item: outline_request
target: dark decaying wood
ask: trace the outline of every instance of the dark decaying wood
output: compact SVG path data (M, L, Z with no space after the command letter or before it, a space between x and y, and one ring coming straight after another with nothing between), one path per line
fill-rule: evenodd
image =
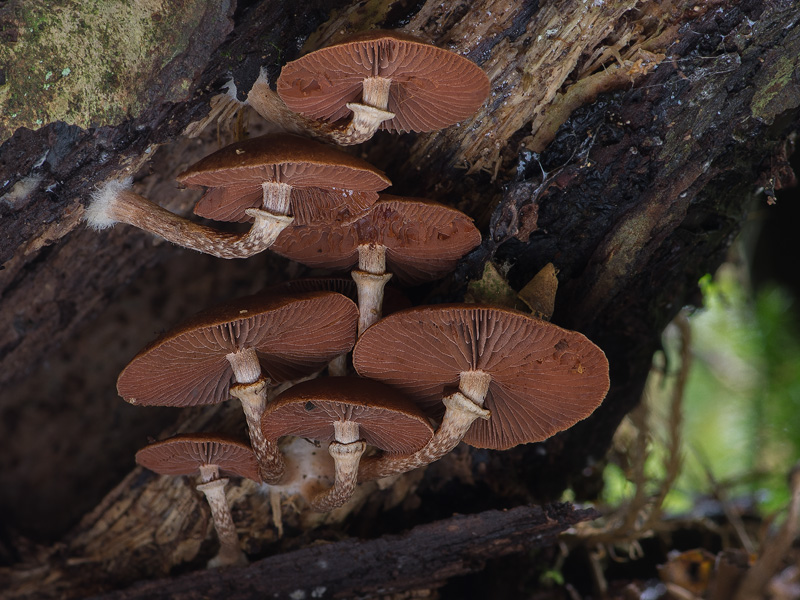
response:
M353 539L314 546L261 560L244 569L232 568L220 571L207 571L139 584L122 591L94 596L96 600L166 599L177 600L200 597L254 599L267 597L279 599L373 597L420 589L435 589L451 578L480 570L487 561L553 544L558 534L576 523L596 517L592 509L576 510L563 505L521 506L505 511L487 511L472 515L458 515L431 524L418 526L403 535L391 535L372 540Z
M479 277L487 260L497 261L518 290L548 261L560 270L553 323L586 333L610 358L612 389L593 417L546 442L501 453L463 449L425 472L403 478L396 491L366 489L347 514L320 521L287 510L287 533L282 540L252 485L233 485L234 517L251 557L272 556L250 568L277 561L327 535L393 533L447 516L556 499L568 484L588 498L598 489L605 451L620 420L638 402L662 329L684 304L698 302L696 281L719 265L762 187L769 191L792 180L784 165L800 125L800 6L790 0L719 0L706 3L560 0L392 1L291 3L265 0L226 5L187 18L170 63L135 89L141 108L130 117L84 129L61 121L18 130L0 146L0 430L5 450L0 457L0 504L8 517L0 531L0 560L7 593L78 597L169 574L178 564L200 569L215 544L200 497L184 480L167 481L132 470L132 453L151 436L193 426L242 432L234 411L148 412L124 405L114 391L115 377L137 350L164 328L211 303L254 292L265 285L302 274L304 270L268 254L244 261L221 261L189 254L124 226L100 233L85 230L80 220L91 189L111 177L133 175L136 189L173 211L188 215L198 192L176 189L173 177L218 145L213 125L200 140L181 137L184 128L208 114L210 99L232 74L241 98L264 64L273 80L283 63L344 33L373 27L398 28L465 55L487 71L493 92L475 118L435 134L377 137L356 150L393 179L392 193L430 198L453 206L475 218L485 240L448 279L409 292L416 303L459 300L468 281ZM0 41L20 44L30 29L19 0L0 7ZM350 589L378 590L368 570L350 572ZM420 588L472 568L428 572ZM176 509L147 510L159 495L178 501ZM379 519L391 507L392 524ZM343 542L355 549L373 542ZM0 86L15 85L5 73Z

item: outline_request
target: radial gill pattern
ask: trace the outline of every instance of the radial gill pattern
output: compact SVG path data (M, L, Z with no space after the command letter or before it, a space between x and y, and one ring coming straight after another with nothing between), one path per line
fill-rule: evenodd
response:
M368 210L378 198L377 192L347 190L331 187L295 187L290 192L290 214L295 218L293 225L306 225L337 220L351 222ZM261 208L263 204L263 191L261 185L247 184L234 184L223 187L212 188L199 200L194 209L195 214L204 218L229 222L249 222L254 219L244 211L251 208Z
M391 453L411 453L424 446L432 436L433 431L424 414L411 400L397 391L379 382L353 377L335 377L313 380L301 383L284 392L269 405L262 419L262 430L266 438L275 440L284 435L294 435L330 443L334 438L334 421L347 421L359 423L359 439L365 439L366 443Z
M196 474L202 465L218 465L221 476L233 475L260 481L256 459L250 447L236 438L220 434L187 434L173 437L150 445L138 451L136 455L136 463L157 473L165 475L187 475Z
M464 57L411 38L390 32L384 32L375 39L359 39L318 50L284 66L277 83L277 90L286 104L293 110L311 118L334 122L351 114L345 103L361 101L363 78L377 76L392 79L387 110L396 114L393 119L382 122L381 128L391 131L430 131L448 126L472 116L488 95L489 81L481 69Z
M276 252L306 265L339 269L348 268L358 263L358 245L373 243L385 246L387 271L392 272L402 282L413 285L438 278L453 270L461 257L481 243L481 236L470 217L450 207L426 200L382 195L381 199L361 218L350 224L339 222L286 228L278 237L272 249Z
M254 296L200 313L182 325L161 337L143 350L127 365L118 378L117 388L120 395L130 403L169 406L188 406L217 403L227 399L232 378L232 369L225 355L248 348L256 348L263 374L275 381L284 381L302 376L322 368L333 358L350 350L355 340L358 312L354 303L344 296L330 292L315 292L290 296Z
M601 403L609 387L608 364L603 352L583 335L513 311L488 307L461 306L423 307L395 313L374 325L363 334L355 348L353 362L360 375L385 382L400 389L416 400L424 409L437 418L443 414L442 395L456 389L462 371L480 370L490 374L491 381L484 405L492 414L488 421L478 420L464 439L473 446L506 449L518 444L543 440L585 418Z

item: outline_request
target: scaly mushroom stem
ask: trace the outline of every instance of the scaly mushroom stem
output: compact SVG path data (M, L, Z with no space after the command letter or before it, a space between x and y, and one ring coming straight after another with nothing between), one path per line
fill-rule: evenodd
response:
M207 563L209 568L237 565L243 566L248 564L248 560L241 549L238 537L224 489L228 481L228 478L218 478L198 485L196 489L204 493L210 507L214 524L220 544L219 553Z
M358 468L361 457L366 449L366 442L358 439L359 433L359 423L348 421L335 421L334 426L334 441L330 443L328 450L334 460L335 470L335 478L333 487L314 496L310 503L313 510L320 512L326 512L342 506L351 498L357 485Z
M491 412L482 408L491 379L491 375L479 370L461 372L458 391L441 399L446 408L443 419L433 437L425 447L413 454L401 456L381 456L363 461L357 479L363 482L409 471L436 461L456 447L466 434L474 421L478 418L486 420L490 418Z
M317 132L318 124L311 120L296 113L287 107L276 92L271 89L265 68L262 68L258 77L247 96L246 102L260 115L266 120L279 126L285 131L297 134L313 134ZM319 137L328 137L318 133Z
M263 191L262 202L263 209L246 209L245 213L249 216L254 217L257 223L260 218L269 222L265 234L270 240L270 246L282 231L294 222L294 217L289 214L291 207L290 201L292 186L281 182L262 182Z
M90 226L96 229L104 229L120 221L157 235L175 244L221 258L246 258L269 248L282 230L292 222L291 216L275 215L260 209L249 209L245 212L256 220L249 231L241 234L221 232L213 228L198 224L170 212L126 188L126 184L114 181L106 184L92 196L92 201L87 210L85 219Z
M387 110L391 79L376 76L365 78L363 84L362 103L347 103L346 107L354 113L351 120L339 135L347 141L339 142L345 145L360 143L369 139L375 134L383 122L394 118L395 114Z
M286 131L303 135L308 135L341 145L352 145L361 143L371 138L379 127L382 121L394 118L395 114L376 107L358 103L350 103L346 106L354 113L350 122L344 127L309 119L294 112L285 105L276 92L271 89L263 68L247 97L247 102L257 113L270 122L276 124Z
M353 112L351 120L346 127L338 131L331 130L330 134L340 145L352 145L364 142L372 138L379 128L382 122L394 118L395 114L391 112L363 104L355 103L347 103L345 106Z
M235 384L230 387L230 394L240 400L246 419L251 445L259 465L259 472L263 481L270 484L277 484L283 477L285 470L285 460L277 444L265 438L261 429L261 418L266 407L268 380L262 376L260 364L255 349L248 348L235 353L230 353L226 357L233 368Z
M393 275L385 272L385 258L386 246L372 243L359 245L358 249L359 257L359 269L351 272L351 276L355 282L357 287L359 312L358 337L370 326L381 319L382 313L382 305L385 285Z
M257 352L255 348L251 347L227 354L226 358L230 364L233 372L235 382L241 384L255 383L262 378L261 364L258 358ZM263 409L265 405L261 407Z
M262 185L263 195L262 200L263 208L272 214L285 216L289 214L291 204L290 201L292 186L288 184L279 182L264 182Z

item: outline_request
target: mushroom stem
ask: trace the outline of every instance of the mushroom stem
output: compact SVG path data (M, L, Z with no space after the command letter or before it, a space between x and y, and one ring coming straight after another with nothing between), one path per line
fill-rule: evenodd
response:
M123 222L159 236L175 244L221 258L246 258L267 249L274 241L280 232L291 222L291 218L274 214L258 209L249 209L245 212L256 220L247 233L228 233L195 223L172 213L128 189L129 184L112 180L93 194L91 203L87 209L85 219L90 226L98 230L109 227L118 222Z
M352 103L346 105L355 113L347 126L343 127L324 122L314 121L296 113L287 107L275 91L270 88L266 73L263 68L247 97L247 103L266 120L277 125L288 132L304 135L309 135L342 145L352 145L361 143L371 138L379 127L382 121L394 118L395 114L366 104Z
M468 370L460 373L459 382L459 391L463 394L478 406L482 407L491 382L491 375L481 370Z
M335 133L331 133L341 145L348 145L360 143L369 139L376 133L382 122L395 118L395 113L387 110L390 86L393 80L381 77L368 77L363 80L362 103L349 102L345 106L352 111L353 115L347 126Z
M347 103L345 106L353 112L353 116L347 126L339 130L331 130L330 134L340 145L352 145L364 142L372 138L379 128L382 122L396 117L394 113L364 104L356 103Z
M371 243L359 245L358 249L359 257L359 269L352 271L351 275L357 287L359 312L358 337L360 337L365 330L380 319L382 315L382 305L385 285L393 275L385 272L385 259L386 247L380 244Z
M247 384L257 382L262 376L261 365L255 348L245 348L241 350L227 354L226 358L231 365L236 383Z
M263 481L272 484L278 483L283 477L285 470L285 460L277 444L265 438L261 428L261 418L266 407L268 380L262 376L260 364L255 349L247 348L235 353L231 353L226 356L232 367L236 383L230 387L230 394L240 400L245 416L252 448L259 465L259 472Z
M219 478L198 485L196 489L204 493L210 507L214 524L220 544L219 553L207 563L209 568L237 565L247 565L248 561L240 546L238 537L224 489L228 481L227 478Z
M273 214L277 215L288 216L290 209L290 201L292 186L288 184L279 182L262 182L263 196L262 202L265 210Z
M261 417L266 406L266 396L267 380L263 379L257 382L248 384L236 384L230 387L230 394L241 401L246 420L252 448L258 462L260 476L265 483L276 484L282 480L285 470L285 460L277 444L265 438L260 427Z
M386 284L393 275L389 273L378 275L356 270L351 272L351 276L355 282L357 286L359 313L358 332L359 338L365 330L380 319L382 315L382 304L384 289Z
M466 434L474 421L479 418L486 420L490 418L491 412L482 407L492 377L484 371L462 371L459 383L459 391L444 397L442 401L446 409L443 419L433 437L425 447L413 454L401 456L380 456L368 459L363 462L357 479L362 482L406 472L431 463L439 459L456 447Z
M386 267L386 247L381 244L371 243L366 244L362 244L358 246L358 253L359 259L358 266L359 270L378 275L385 273Z
M359 424L356 422L345 420L343 421L337 421L333 423L334 431L334 441L346 444L352 443L359 440Z
M388 106L389 93L392 80L389 78L374 76L363 79L363 86L362 99L364 104L374 108L386 111Z
M276 92L270 88L266 70L262 68L258 77L247 96L246 102L260 115L266 120L279 126L285 131L297 134L315 133L315 127L311 120L296 113L287 107Z
M333 487L314 496L310 503L313 510L320 512L326 512L341 506L351 498L357 485L358 468L361 457L366 449L366 442L358 439L359 433L359 424L351 421L335 421L334 426L334 441L329 444L328 452L334 458L335 478Z
M215 480L219 478L219 469L218 465L214 464L204 464L199 467L202 482L205 483Z
M328 376L335 377L346 376L348 371L347 355L346 353L338 356L331 360L328 365Z

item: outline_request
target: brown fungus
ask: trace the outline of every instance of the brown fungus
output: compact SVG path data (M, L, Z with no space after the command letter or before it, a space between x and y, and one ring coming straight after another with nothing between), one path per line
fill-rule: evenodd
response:
M265 135L232 144L204 158L177 177L184 184L211 188L195 207L195 213L209 219L244 222L252 218L248 212L254 209L264 210L279 216L293 216L292 223L300 225L337 218L342 211L355 215L366 212L378 198L377 192L392 184L382 172L368 163L325 144L290 134L280 133Z
M291 380L321 369L333 358L350 350L355 340L357 309L351 300L333 292L316 292L294 295L255 295L204 311L163 335L140 352L119 375L117 386L120 396L135 405L190 406L220 403L232 395L240 400L247 420L251 442L260 466L262 480L276 484L283 475L283 459L277 447L262 438L260 420L266 405L267 383Z
M459 259L465 254L480 244L481 237L470 217L454 209L438 203L416 198L403 198L383 194L370 211L350 225L339 222L287 228L276 241L272 251L309 266L342 269L358 264L358 268L351 273L358 287L358 301L360 313L359 334L382 316L383 288L393 275L406 284L413 285L439 278L454 269Z
M375 324L360 337L353 354L354 366L360 375L387 383L404 392L441 423L434 437L425 449L405 457L385 457L363 463L359 477L365 480L400 472L437 460L463 440L472 446L502 450L521 444L543 440L589 416L603 400L609 388L608 362L603 352L583 335L512 310L477 305L441 305L414 308L396 313Z
M222 434L183 434L158 442L153 443L137 452L136 463L161 475L190 475L199 474L201 482L196 488L206 496L220 544L219 553L207 563L209 567L244 565L249 562L241 549L224 488L228 481L227 474L260 481L256 459L250 447L236 439Z
M121 221L157 235L175 244L222 258L247 258L270 247L280 232L292 222L305 223L328 219L354 217L368 209L377 200L377 192L391 183L382 172L363 161L323 144L288 134L271 134L230 145L204 158L178 177L182 183L213 187L194 208L197 215L227 221L255 221L247 233L222 232L173 214L130 190L130 182L109 181L95 192L87 209L85 219L91 227L102 230Z
M277 81L277 92L288 107L305 117L334 123L352 115L347 125L329 132L340 144L360 143L370 138L379 128L396 132L423 132L437 130L459 122L473 115L489 95L489 80L483 71L471 61L457 54L434 46L402 32L381 30L373 30L360 33L331 46L315 51L285 65Z
M281 436L292 435L329 443L328 450L335 462L335 479L333 487L317 494L311 500L312 509L323 512L339 507L351 497L356 487L358 466L367 444L377 447L389 454L407 454L415 452L427 444L434 433L425 415L413 402L396 390L382 383L354 377L334 377L317 379L301 383L282 393L268 406L262 418L262 429L265 439L276 441Z

